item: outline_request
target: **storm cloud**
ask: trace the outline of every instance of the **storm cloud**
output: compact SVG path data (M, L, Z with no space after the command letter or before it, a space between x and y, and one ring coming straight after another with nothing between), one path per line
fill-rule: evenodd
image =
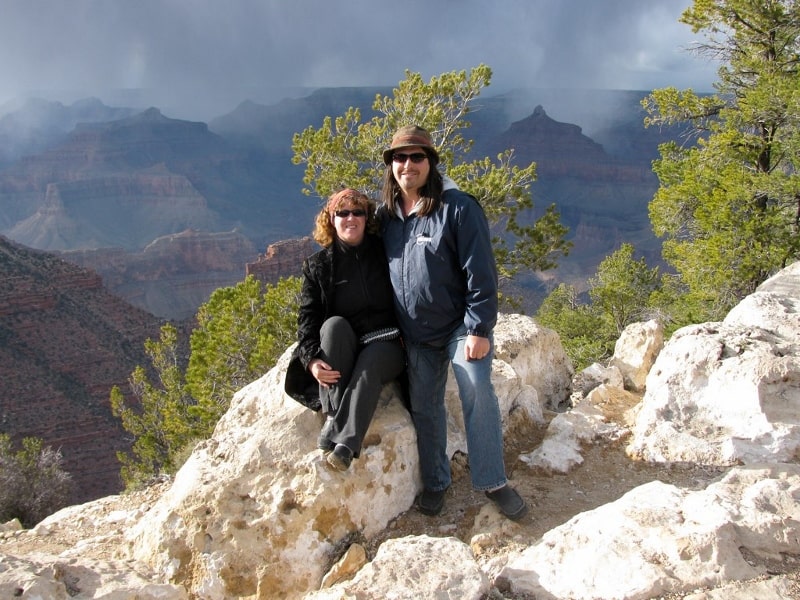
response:
M397 2L306 0L68 0L12 0L4 4L0 28L0 105L32 94L66 102L91 95L110 103L123 98L126 91L135 91L136 98L191 118L209 118L231 110L243 100L274 101L289 90L334 86L392 86L405 77L405 69L420 73L425 79L452 70L468 70L482 62L493 69L491 92L499 93L514 88L650 89L667 86L711 91L717 66L689 52L696 36L678 19L691 0L404 0Z

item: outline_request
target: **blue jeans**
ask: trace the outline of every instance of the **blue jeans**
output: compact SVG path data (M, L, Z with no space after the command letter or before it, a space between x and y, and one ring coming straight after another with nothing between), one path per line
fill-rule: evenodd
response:
M492 363L492 350L483 359L467 361L464 356L466 328L461 326L441 346L407 344L409 390L412 416L417 434L417 442L423 485L427 491L442 491L451 485L450 458L447 454L447 416L445 404L445 390L449 365L452 364L459 391L464 420L469 458L469 465L473 488L477 490L493 490L507 483L504 464L501 416L497 399L491 379Z

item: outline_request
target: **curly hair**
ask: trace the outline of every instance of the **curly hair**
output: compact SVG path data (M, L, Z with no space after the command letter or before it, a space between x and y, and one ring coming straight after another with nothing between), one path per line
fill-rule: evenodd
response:
M337 210L359 208L366 210L366 220L365 233L376 234L378 230L378 225L376 217L376 202L366 195L354 189L347 188L331 195L326 204L317 215L315 222L315 228L312 235L315 241L325 248L331 245L337 237L336 231L332 221Z

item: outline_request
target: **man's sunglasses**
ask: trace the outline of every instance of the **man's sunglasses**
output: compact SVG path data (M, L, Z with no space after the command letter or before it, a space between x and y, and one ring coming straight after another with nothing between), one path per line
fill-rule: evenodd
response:
M351 214L355 217L362 217L366 215L366 211L362 209L355 209L351 210L347 209L341 210L335 211L335 217L345 218L349 217Z
M402 153L393 153L392 160L396 163L404 164L403 163L410 159L412 163L420 163L427 158L427 154L422 152L414 153L410 154Z

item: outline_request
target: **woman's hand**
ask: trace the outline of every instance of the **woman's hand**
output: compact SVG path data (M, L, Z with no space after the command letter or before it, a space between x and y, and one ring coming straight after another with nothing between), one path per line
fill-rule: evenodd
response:
M465 356L466 360L481 360L490 352L490 343L489 338L472 335L467 335L465 343Z
M309 364L308 369L312 376L318 381L320 385L326 388L338 382L341 375L339 371L333 370L331 366L321 359L315 358Z

